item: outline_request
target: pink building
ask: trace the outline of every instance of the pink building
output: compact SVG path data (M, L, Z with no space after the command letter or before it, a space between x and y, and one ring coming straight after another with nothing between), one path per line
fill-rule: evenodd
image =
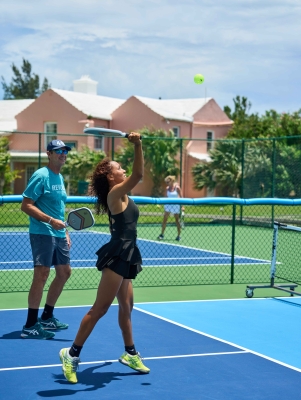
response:
M4 102L10 102L11 110L5 125L0 115L0 134L9 135L12 168L24 171L21 179L16 180L14 184L14 194L22 193L31 175L38 167L47 164L46 148L48 143L59 134L59 138L76 149L80 149L83 144L94 150L103 149L109 156L111 149L111 139L104 139L84 134L83 130L88 118L90 126L104 127L121 130L127 132L141 129L146 126L158 129L173 130L175 137L186 138L182 161L183 167L181 179L183 192L185 197L201 197L214 194L193 190L191 166L200 160L209 160L208 152L212 146L211 140L225 137L233 123L213 99L178 99L166 100L146 98L138 96L133 96L126 100L100 96L96 94L96 82L87 77L83 77L79 80L74 82L74 91L69 91L54 89L49 89L35 100L18 100L0 101L0 109ZM138 184L131 194L149 196L152 188L152 181L146 172L143 182ZM115 140L115 147L122 145L122 140Z
M121 106L113 112L112 128L125 131L129 131L142 128L146 126L153 126L158 129L173 130L176 137L191 139L202 139L200 140L184 140L185 144L182 175L182 186L184 197L203 197L209 195L213 195L213 193L208 193L204 190L200 192L193 189L193 180L191 172L191 167L197 162L201 160L206 161L210 160L208 152L213 147L213 140L222 138L226 136L233 123L215 101L216 100L210 98L178 99L167 100L147 98L136 96L132 96ZM135 194L150 196L152 187L151 185L152 181L146 172L144 181L135 188Z

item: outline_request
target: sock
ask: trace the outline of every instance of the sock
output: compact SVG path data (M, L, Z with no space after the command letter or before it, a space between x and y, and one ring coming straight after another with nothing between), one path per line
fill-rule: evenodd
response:
M74 342L69 350L69 355L72 357L79 357L81 351L83 346L77 346Z
M25 326L27 328L29 328L33 326L37 323L38 319L38 315L39 309L36 309L28 308L28 313L27 320Z
M130 346L125 346L125 351L131 355L136 355L137 353L137 352L134 345Z
M41 316L42 321L43 320L46 320L53 317L53 313L54 307L52 306L47 305L49 304L45 304L44 310Z

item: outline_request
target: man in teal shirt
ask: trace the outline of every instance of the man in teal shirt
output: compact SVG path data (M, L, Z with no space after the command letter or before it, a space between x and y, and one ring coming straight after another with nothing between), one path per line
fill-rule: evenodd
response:
M68 152L72 149L59 140L53 140L47 145L48 165L39 169L33 174L23 194L21 210L29 215L30 221L29 231L34 265L33 281L28 296L28 311L27 320L21 334L21 338L40 339L50 339L55 335L52 330L67 329L69 325L59 321L53 314L54 307L65 285L71 274L70 259L70 253L71 241L64 222L65 205L67 197L63 179L60 171L66 160ZM56 274L49 288L43 313L38 319L38 313L45 285L52 265L54 265Z

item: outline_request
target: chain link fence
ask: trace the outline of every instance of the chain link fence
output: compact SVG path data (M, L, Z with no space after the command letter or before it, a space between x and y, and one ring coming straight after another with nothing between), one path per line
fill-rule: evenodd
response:
M139 207L140 215L138 226L138 243L143 259L143 270L134 282L135 287L218 284L253 283L269 283L272 245L273 225L274 220L296 226L301 225L301 200L259 199L251 199L247 200L226 198L179 199L132 197ZM29 221L27 215L20 211L22 196L1 196L0 201L0 240L1 244L0 263L0 292L29 291L33 274L33 265L28 230ZM110 239L107 215L95 216L95 226L80 232L69 230L72 241L71 256L72 275L64 289L89 289L98 287L100 275L95 266L96 260L95 252ZM177 231L174 216L170 216L163 240L158 239L163 218L164 206L169 203L185 205L185 214L182 219L181 242L176 241ZM87 197L69 196L66 205L66 214L73 209L85 206L94 209L93 199ZM285 244L287 255L298 250ZM52 276L49 277L45 289L47 289Z
M174 157L177 161L177 166L179 170L179 183L185 180L190 186L194 186L196 177L191 181L189 177L195 166L200 163L207 165L211 172L209 182L213 181L216 191L214 196L230 196L242 198L301 198L301 176L300 172L301 152L301 136L236 140L222 139L217 140L177 138L171 137L154 137L150 140L176 141L180 142L178 154ZM79 151L89 145L90 149L99 150L103 149L103 140L95 135L58 133L47 134L42 132L12 132L13 135L23 135L26 142L35 149L35 167L31 172L26 170L26 176L47 163L46 146L48 141L57 138ZM71 176L67 176L69 182L74 182L75 187L68 188L70 195L82 195L86 193L87 183L84 176L80 177L84 165ZM17 151L11 151L11 161L16 163L16 169L25 167L19 162L27 157L30 164L29 168L33 169L33 160L29 158L28 150L22 154ZM116 159L120 144L117 146L116 138L109 138L107 156ZM89 165L87 159L85 165Z

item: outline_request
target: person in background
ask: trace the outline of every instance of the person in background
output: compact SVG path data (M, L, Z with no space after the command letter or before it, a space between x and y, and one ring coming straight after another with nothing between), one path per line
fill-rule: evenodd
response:
M170 214L174 214L176 224L177 228L177 236L175 240L180 241L181 239L181 234L180 211L180 205L176 204L164 204L164 213L162 225L162 229L161 233L158 237L159 241L164 239L164 234L169 216ZM166 196L169 198L182 198L182 190L178 184L175 180L175 176L168 176L165 178L165 182L168 186L166 188ZM183 206L182 208L183 212L185 210Z
M83 318L76 336L71 348L62 348L59 353L65 378L72 383L77 383L76 371L78 367L80 353L84 345L97 323L106 313L116 296L119 304L118 322L122 333L125 349L118 361L141 373L149 373L150 369L143 364L140 355L136 350L133 338L131 316L134 301L132 281L142 269L142 261L140 251L136 244L137 233L136 229L139 211L133 200L126 195L136 186L143 176L144 167L141 141L139 133L131 132L127 138L134 146L134 161L131 175L126 178L125 171L117 162L106 159L99 163L93 173L90 186L90 194L97 198L96 207L96 214L108 213L111 236L110 241L100 248L96 253L98 257L96 266L102 273L95 300L93 306ZM105 346L101 339L101 331L99 344Z
M28 309L27 320L21 332L21 337L27 339L51 339L55 334L53 330L68 329L68 324L63 323L54 317L53 310L66 282L71 275L70 258L70 251L71 243L69 235L64 223L65 203L67 198L63 178L60 171L66 160L68 152L72 149L59 140L53 140L47 145L48 165L37 170L31 177L23 195L21 210L28 215L30 220L29 233L34 265L33 278L28 297ZM41 318L37 318L45 284L49 276L50 268L54 264L56 274L49 288L43 313Z

